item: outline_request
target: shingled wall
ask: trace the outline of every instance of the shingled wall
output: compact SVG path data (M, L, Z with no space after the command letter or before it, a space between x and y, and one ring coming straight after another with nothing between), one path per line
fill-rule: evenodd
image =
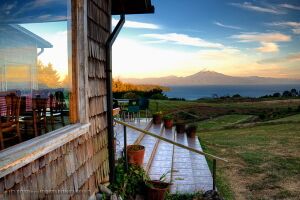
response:
M88 73L88 89L87 93L89 105L87 107L90 126L88 132L26 165L0 179L0 193L8 192L15 190L29 190L33 191L48 190L70 190L67 192L60 192L64 194L58 194L54 191L48 194L42 193L28 193L24 192L7 194L9 198L24 199L45 199L51 198L57 199L59 197L63 199L85 199L97 190L97 185L108 181L109 169L108 160L107 137L106 102L106 80L105 76L106 56L105 43L110 33L110 24L111 20L110 9L110 0L87 0L87 17L88 65L88 70L84 70ZM75 193L81 190L81 193Z

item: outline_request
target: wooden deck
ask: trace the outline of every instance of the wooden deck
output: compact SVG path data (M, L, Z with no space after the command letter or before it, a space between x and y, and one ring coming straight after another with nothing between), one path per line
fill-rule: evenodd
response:
M171 193L190 193L198 191L204 191L211 190L213 186L213 179L206 160L204 156L194 153L147 135L145 135L137 131L127 128L127 144L140 144L146 146L144 161L144 168L152 180L153 179L158 179L163 174L169 171L173 171L167 175L167 180L172 183L171 189ZM202 151L201 145L198 138L188 138L184 132L184 134L176 133L175 128L169 130L164 128L163 125L155 125L148 119L143 119L127 123L146 130L185 145ZM115 131L117 138L117 155L120 156L122 152L124 143L123 130L123 126L118 124L115 127Z

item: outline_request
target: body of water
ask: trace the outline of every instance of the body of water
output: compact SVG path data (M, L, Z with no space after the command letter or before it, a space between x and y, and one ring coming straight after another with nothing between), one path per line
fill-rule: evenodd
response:
M283 91L290 90L294 88L298 91L300 90L300 83L296 85L245 85L241 86L237 85L233 86L226 85L214 86L168 86L171 90L164 93L170 98L184 98L188 100L195 100L201 98L211 98L216 95L219 97L229 95L231 96L235 94L239 94L244 97L260 97L266 95L270 95L274 93L278 92L282 93Z

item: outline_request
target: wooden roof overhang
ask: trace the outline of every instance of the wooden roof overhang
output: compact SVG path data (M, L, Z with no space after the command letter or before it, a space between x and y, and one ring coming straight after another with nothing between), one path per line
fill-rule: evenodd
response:
M151 3L151 0L113 0L112 3L112 7L111 14L114 15L120 15L125 14L123 15L130 14L143 14L154 13L154 7Z

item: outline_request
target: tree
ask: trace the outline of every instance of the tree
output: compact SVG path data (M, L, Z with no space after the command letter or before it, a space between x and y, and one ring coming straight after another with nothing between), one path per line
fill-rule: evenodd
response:
M298 96L298 91L295 89L291 89L291 94L293 97Z
M70 85L71 81L72 80L70 80L68 75L67 74L61 82L61 87L64 88L70 89L71 87L71 83Z
M281 94L277 92L278 93L275 93L274 92L273 97L281 97Z
M284 91L282 95L284 97L291 97L292 95L293 94L289 91Z
M45 65L39 60L38 59L37 68L37 72L39 88L57 88L61 86L59 81L60 77L57 71L54 69L52 64L50 63L47 64L49 65Z

